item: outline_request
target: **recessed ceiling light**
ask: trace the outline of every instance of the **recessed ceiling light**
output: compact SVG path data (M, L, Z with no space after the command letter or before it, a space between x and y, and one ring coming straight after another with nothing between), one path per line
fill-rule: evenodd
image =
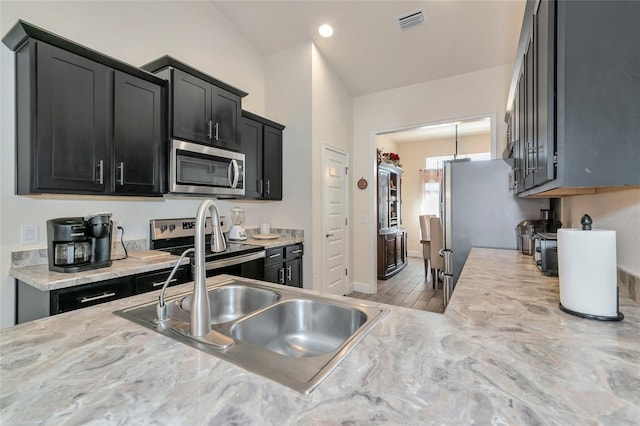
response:
M318 31L321 36L327 38L332 36L333 34L333 28L328 24L324 24L319 27Z

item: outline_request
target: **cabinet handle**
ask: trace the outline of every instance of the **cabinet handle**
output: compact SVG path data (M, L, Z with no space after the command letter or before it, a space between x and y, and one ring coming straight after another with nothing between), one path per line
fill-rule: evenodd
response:
M284 267L279 269L279 282L280 284L284 284L285 283L284 276Z
M266 183L266 193L269 194L270 194L270 180L267 180Z
M122 162L121 161L117 167L119 168L119 178L117 183L120 185L124 185L124 163Z
M294 254L297 254L302 253L302 250L300 249L296 250L295 250L290 253Z
M263 180L261 179L260 178L258 184L259 188L258 192L260 196L262 195L263 191Z
M156 287L164 285L165 281L160 281L162 282L156 282L151 285L154 287ZM177 278L175 278L171 280L168 282L171 283L177 282Z
M98 167L98 182L99 184L103 184L103 170L104 162L103 160L99 160Z
M292 277L292 268L291 266L287 266L287 281L291 281Z
M326 236L328 238L334 236L334 234L332 233L327 233Z
M212 120L209 120L207 124L208 128L207 138L210 139L214 138L213 137L213 130L212 128L213 124Z
M215 126L215 133L214 138L217 142L219 139L219 124L220 123L216 122L214 128Z
M275 258L281 256L281 253L277 253L270 255L269 258Z
M117 294L114 292L105 293L107 292L104 293L100 295L89 297L84 297L80 299L80 303L87 303L93 301L115 296Z

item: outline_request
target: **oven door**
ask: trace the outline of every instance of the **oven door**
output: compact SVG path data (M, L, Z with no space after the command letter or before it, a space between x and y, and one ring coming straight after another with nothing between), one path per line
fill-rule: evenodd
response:
M215 195L240 196L245 195L244 182L244 154L173 139L171 143L170 170L170 180L169 184L170 192L188 194Z

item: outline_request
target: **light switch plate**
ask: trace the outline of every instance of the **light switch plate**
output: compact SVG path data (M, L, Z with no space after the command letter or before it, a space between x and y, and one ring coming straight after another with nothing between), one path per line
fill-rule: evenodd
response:
M38 244L39 238L39 229L38 225L24 225L20 227L21 231L21 244L26 245Z

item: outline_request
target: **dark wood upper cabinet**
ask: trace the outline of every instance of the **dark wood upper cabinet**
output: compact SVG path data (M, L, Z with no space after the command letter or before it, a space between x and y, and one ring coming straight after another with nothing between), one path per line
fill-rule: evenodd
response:
M163 131L162 114L163 100L161 87L133 76L116 71L115 75L114 98L114 157L115 187L114 192L128 194L162 194L164 187L165 154L166 146L162 132Z
M243 116L241 119L241 152L245 154L245 198L262 198L262 193L263 167L262 163L263 155L263 137L264 125L252 119Z
M247 93L210 76L170 56L164 56L141 67L146 70L169 79L171 86L170 114L172 118L169 133L176 138L240 152L240 132L241 100Z
M282 168L282 131L265 125L264 137L263 160L263 176L264 182L263 199L282 200Z
M173 136L180 139L209 144L211 140L212 129L210 129L212 101L212 84L177 69L173 71L172 87L173 99Z
M245 198L250 198L274 200L281 200L283 195L282 188L282 156L283 142L282 137L285 126L243 110L241 121L241 137L240 142L241 152L245 154Z
M514 160L513 172L519 196L553 196L596 193L601 188L616 190L640 186L640 130L637 119L640 115L640 82L630 70L640 69L640 26L636 25L640 12L640 2L527 0L518 50L519 57L513 77L509 97L512 107L507 117L513 131L517 125L517 132L510 138Z
M30 76L35 77L35 89L33 93L18 90L18 194L46 192L64 192L68 190L88 192L104 192L109 188L111 159L110 151L112 98L112 80L113 70L87 59L47 44L30 40L28 45L18 53L17 72L27 69ZM29 85L30 81L21 81L17 89ZM35 114L31 114L28 109L35 107ZM32 60L33 50L36 58ZM17 79L23 79L19 73Z
M16 193L22 194L58 193L65 194L161 196L163 188L164 152L166 141L164 108L166 81L144 71L126 64L20 20L3 39L3 43L16 52Z

